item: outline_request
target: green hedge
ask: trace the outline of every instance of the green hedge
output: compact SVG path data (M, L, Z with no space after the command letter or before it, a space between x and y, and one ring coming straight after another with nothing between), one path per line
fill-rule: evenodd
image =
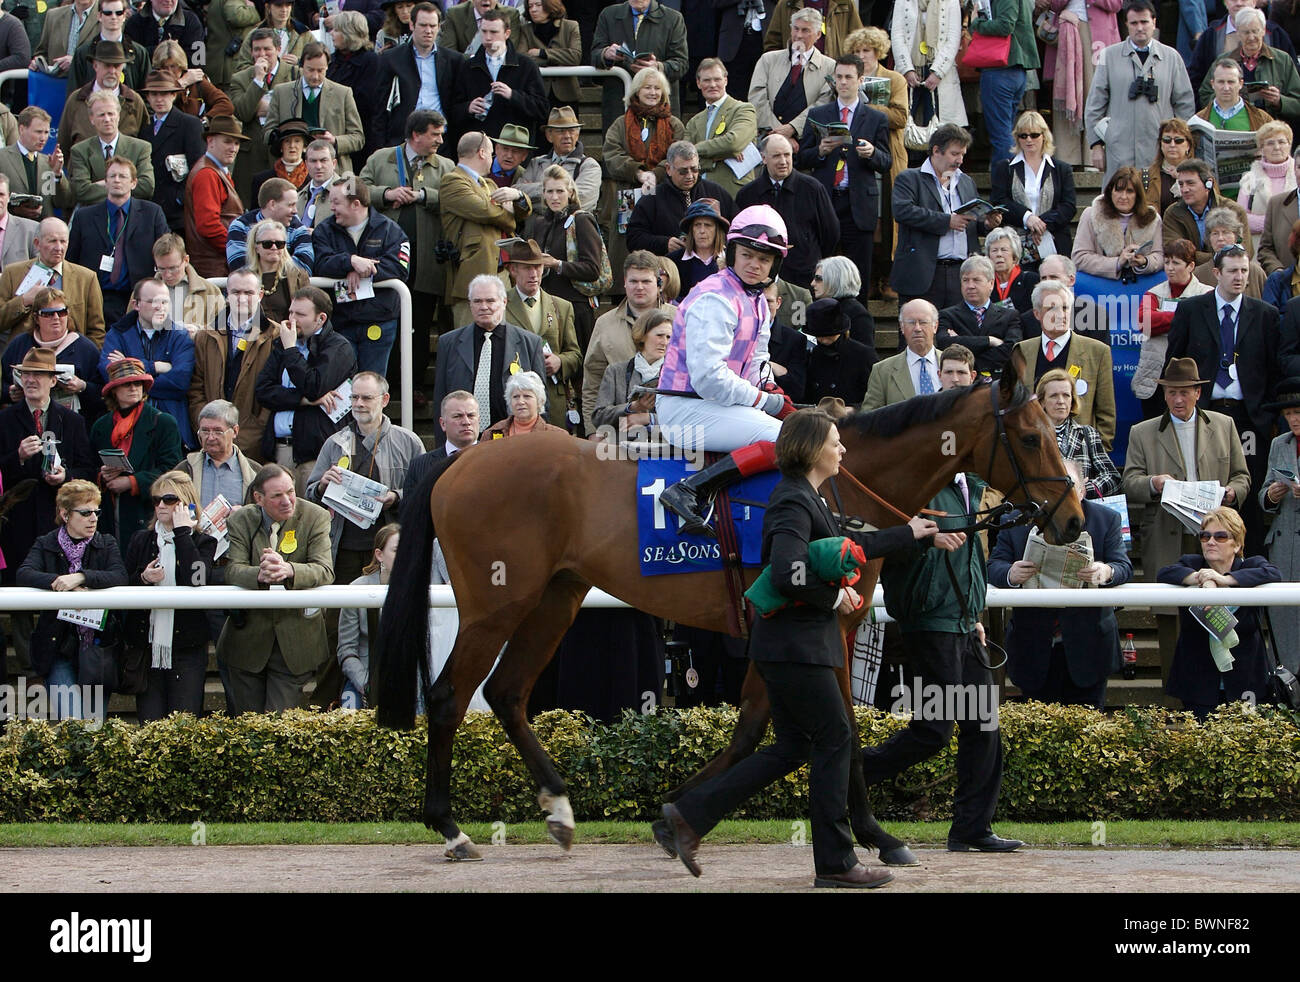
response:
M176 717L140 728L113 719L98 729L81 723L12 722L0 742L0 822L47 821L107 822L418 821L424 781L425 731L396 732L379 728L371 712L295 713L282 716ZM1088 709L1034 704L1002 707L1005 764L998 818L1022 821L1183 818L1300 820L1300 718L1288 713L1233 707L1200 726L1187 715L1152 708L1130 709L1107 716ZM734 708L633 715L606 727L577 714L556 711L539 717L534 728L569 783L577 819L640 820L654 817L665 792L687 778L725 745L736 719ZM467 821L537 821L535 785L495 719L476 715L465 721L456 739L453 790L456 818ZM873 806L886 819L942 819L951 814L956 738L941 755L906 772L893 785L873 789ZM734 818L780 818L806 813L806 770L800 770L749 801ZM906 723L889 715L861 708L858 718L865 742L880 743Z

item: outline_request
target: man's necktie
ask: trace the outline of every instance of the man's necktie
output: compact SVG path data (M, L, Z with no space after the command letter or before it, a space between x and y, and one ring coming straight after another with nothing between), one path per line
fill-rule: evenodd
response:
M531 296L524 298L526 305L530 308L535 307L538 298Z
M799 60L793 60L790 78L790 83L792 86L798 84L803 70L803 63Z
M1049 362L1054 361L1056 356L1056 342L1049 339L1046 344L1046 357Z
M163 117L156 117L154 121L153 131L155 135L157 135L163 122Z
M492 336L489 332L484 338L476 372L474 387L474 397L479 409L479 417L482 425L486 426L492 422L491 414L490 397L492 348L493 340Z
M105 161L109 160L113 154L113 148L108 145L104 145L104 157Z
M61 275L59 272L55 271L48 286L54 289L61 289L63 284Z
M705 139L712 139L714 124L719 108L719 103L709 107L705 130Z
M977 326L982 328L986 307L981 306L973 310L977 321Z
M1229 370L1235 359L1235 334L1233 310L1229 304L1224 304L1222 309L1221 326L1221 349L1218 372L1216 376L1216 383L1226 389L1234 383Z
M958 472L955 478L955 482L961 492L962 497L967 513L970 513L970 497L969 490L964 473Z
M43 410L37 409L32 412L35 427L35 431L38 436L43 434L43 423L42 425Z
M278 551L278 537L281 526L281 522L272 522L270 528L270 547L274 550Z
M918 394L925 395L932 394L936 391L930 373L928 359L922 359L918 364L919 377L918 386Z
M834 188L840 188L847 185L847 176L845 152L842 148L838 151L839 157L836 166L833 184ZM850 111L848 107L843 107L840 114L841 118L841 122L847 125L849 123Z
M125 259L124 249L125 245L122 229L124 217L122 209L115 209L112 218L112 228L110 233L113 249L113 267L110 277L110 286L115 286L123 282L126 278Z

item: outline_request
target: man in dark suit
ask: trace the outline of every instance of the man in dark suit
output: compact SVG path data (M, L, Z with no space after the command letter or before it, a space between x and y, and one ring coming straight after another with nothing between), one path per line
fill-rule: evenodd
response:
M204 50L203 42L205 31L197 16L178 0L150 0L149 4L138 10L127 19L124 30L127 37L143 46L151 56L159 43L166 38L177 41L188 58L193 58L195 52Z
M1071 331L1111 346L1109 318L1105 308L1101 306L1092 298L1075 294L1071 318ZM1039 282L1050 281L1060 282L1074 291L1078 268L1068 256L1057 254L1042 260L1039 267ZM1030 309L1020 314L1022 334L1026 340L1041 336L1042 326L1031 305Z
M135 283L154 274L153 244L169 231L162 209L154 202L130 197L137 184L135 165L123 157L112 157L107 163L105 180L108 197L103 202L78 208L74 215L69 234L68 259L73 263L98 272L106 322L111 325L125 316L132 288Z
M388 101L383 126L386 147L400 144L405 138L405 122L414 109L432 109L451 119L456 79L463 65L463 56L448 47L437 45L441 24L441 13L433 3L421 2L411 9L411 43L398 46L380 55L377 89ZM433 84L425 86L419 66L427 59L433 59ZM448 132L445 141L449 157L458 137ZM394 79L398 85L397 99L391 98Z
M819 180L830 194L840 228L839 252L851 259L860 271L862 284L859 300L866 304L872 281L870 274L874 231L880 210L880 174L888 174L892 163L889 147L888 119L860 99L860 87L865 70L858 55L846 54L836 59L833 79L837 95L836 101L810 109L800 148L799 164ZM825 126L838 123L848 125L849 138L825 135Z
M412 492L428 474L437 461L453 455L477 442L479 434L484 427L480 426L478 406L471 391L453 390L442 397L438 425L446 436L442 445L417 457L411 461L403 487ZM403 499L403 512L408 502L420 499L415 495L406 495Z
M817 265L824 256L833 254L840 239L840 223L828 191L817 179L794 170L793 145L785 136L773 133L760 142L764 168L757 177L738 191L735 201L738 209L760 204L770 204L786 222L790 250L781 268L782 278L803 288L808 288Z
M954 343L961 343L976 355L976 372L986 375L999 375L1009 360L1014 346L1023 337L1020 321L1014 307L990 302L995 276L993 264L987 257L977 255L969 257L960 267L962 302L941 310L935 344L941 350Z
M1054 703L1087 705L1103 711L1107 677L1120 667L1118 625L1111 607L1061 608L1015 608L1006 629L1007 673L1027 698ZM1064 461L1084 510L1084 531L1092 540L1093 562L1079 570L1079 580L1101 587L1114 587L1130 581L1133 567L1122 540L1120 515L1098 502L1083 500L1087 487L1078 461ZM1005 588L1020 588L1038 572L1038 566L1023 559L1030 529L1024 525L1000 533L988 563L989 585Z
M683 140L669 145L665 166L668 180L658 183L655 194L642 196L634 208L628 225L627 242L629 251L647 250L659 256L666 256L671 252L684 249L687 242L680 232L680 224L688 205L701 198L711 198L718 201L722 216L730 220L736 213L736 207L730 195L720 186L701 177L698 153L691 142Z
M1175 358L1194 358L1200 378L1214 381L1202 386L1201 406L1231 416L1243 443L1253 488L1263 486L1275 415L1264 408L1279 378L1279 314L1273 306L1244 295L1250 263L1244 246L1232 245L1216 251L1213 261L1218 284L1213 292L1179 302L1170 331L1166 363ZM1249 495L1239 504L1247 530L1247 554L1263 553L1264 518L1256 495Z
M520 54L509 41L510 33L505 12L497 8L486 12L480 20L481 48L465 61L457 73L451 113L459 120L458 129L463 132L477 129L496 139L506 124L513 123L527 128L535 139L549 114L549 101L536 63L526 55Z
M892 199L894 219L898 226L898 240L890 283L900 296L900 307L910 299L927 298L940 310L961 300L959 266L969 256L979 252L979 232L1000 225L1000 213L994 212L981 221L955 211L963 204L978 198L974 181L959 170L972 140L967 132L952 123L940 126L930 137L928 159L918 168L906 170L895 179Z
M470 283L468 292L472 323L449 332L440 339L435 382L435 399L440 405L444 397L455 389L473 392L479 411L479 423L485 428L507 416L508 410L504 395L504 383L518 370L532 370L542 377L546 376L541 337L505 321L506 289L500 278L489 275L479 275ZM436 431L438 439L446 439L440 420Z
M189 170L207 151L202 121L173 107L180 87L169 74L154 70L149 75L142 90L154 118L141 131L141 137L150 144L155 186L154 202L161 207L169 228L178 234L184 233L184 191Z

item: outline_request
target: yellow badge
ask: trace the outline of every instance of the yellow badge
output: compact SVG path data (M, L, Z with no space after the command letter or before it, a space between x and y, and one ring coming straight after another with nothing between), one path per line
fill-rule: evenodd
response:
M343 470L349 469L350 465L350 457L345 454L338 459L336 466Z
M380 340L382 335L382 331L379 325L373 324L367 328L367 337L369 340L376 341Z
M515 357L509 367L509 373L512 375L519 373L522 369L519 359L518 353L516 353Z
M919 50L922 55L928 55L931 50L929 46L925 41L921 41L919 45Z
M236 349L242 352L246 350L248 345L247 339L242 338L237 341Z
M43 0L37 0L36 7L37 14L45 14L48 9L48 4Z
M1070 377L1077 379L1081 373L1081 367L1077 365L1071 365L1068 370Z
M278 551L285 555L291 554L296 551L297 546L295 530L286 530L283 535Z
M492 434L492 439L494 440L501 439L506 435L499 431Z
M715 136L721 135L725 130L725 121L719 122L714 131Z

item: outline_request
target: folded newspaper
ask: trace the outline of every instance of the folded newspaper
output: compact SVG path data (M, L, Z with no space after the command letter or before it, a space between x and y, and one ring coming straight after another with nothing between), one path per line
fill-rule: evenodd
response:
M1085 531L1072 543L1061 546L1049 545L1036 530L1031 528L1022 560L1035 564L1040 571L1023 584L1024 588L1062 588L1069 589L1086 588L1092 585L1079 579L1078 572L1093 562L1093 553L1090 535Z
M1218 481L1202 481L1196 482L1165 480L1160 502L1164 508L1179 519L1190 533L1199 533L1205 515L1221 504L1226 490Z
M1216 178L1216 193L1234 197L1239 187L1242 176L1249 171L1258 153L1254 131L1233 131L1216 129L1206 120L1194 116L1186 121L1197 143L1197 156L1211 168Z
M1236 607L1218 606L1188 607L1189 614L1214 638L1223 643L1237 626L1238 622L1234 612Z
M341 482L329 484L322 498L323 503L362 529L368 529L379 516L383 506L378 499L385 495L389 489L382 484L355 472L343 470Z
M199 530L214 537L218 541L214 558L219 558L225 554L229 547L226 528L226 519L234 510L232 506L222 494L217 494L199 516L198 525Z

